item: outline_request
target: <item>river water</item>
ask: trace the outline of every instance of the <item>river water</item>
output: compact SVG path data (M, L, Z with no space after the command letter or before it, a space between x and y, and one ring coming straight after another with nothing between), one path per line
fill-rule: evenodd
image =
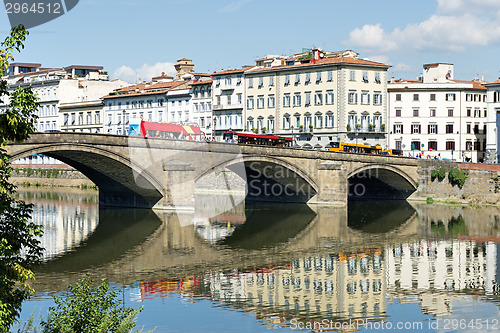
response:
M246 204L242 202L227 211L217 211L217 207L230 207L227 201L240 202L232 197L200 194L196 198L196 211L177 214L155 211L127 209L99 210L96 191L30 189L20 191L20 198L35 204L33 219L46 229L41 243L46 249L43 264L36 268L35 296L24 304L20 325L13 328L15 333L33 313L36 324L53 304L52 295L65 296L68 286L87 274L97 280L105 277L112 287L118 289L124 306L144 307L137 320L138 327L157 332L231 332L308 331L375 332L396 331L419 332L492 332L500 330L499 290L500 272L500 208L417 204L400 201L371 201L351 202L347 208L324 207L289 204Z

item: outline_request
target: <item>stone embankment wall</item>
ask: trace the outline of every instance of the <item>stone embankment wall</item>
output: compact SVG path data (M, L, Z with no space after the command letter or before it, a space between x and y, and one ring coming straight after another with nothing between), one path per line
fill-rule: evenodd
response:
M410 199L424 200L429 197L441 201L454 201L473 204L500 204L500 165L491 165L459 164L442 161L437 165L421 168L418 175L419 185L417 192ZM457 168L469 173L462 188L457 185L452 185L448 177L449 171L453 168ZM440 181L437 177L432 181L431 174L433 169L437 170L442 167L446 170L446 177Z
M62 187L72 187L91 188L95 186L94 183L77 170L69 169L43 169L21 168L14 168L10 179L16 186L39 186Z

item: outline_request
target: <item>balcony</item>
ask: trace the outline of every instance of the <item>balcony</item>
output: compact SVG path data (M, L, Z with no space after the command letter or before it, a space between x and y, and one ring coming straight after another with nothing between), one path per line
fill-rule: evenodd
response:
M216 105L217 104L213 105L213 111L230 110L239 109L243 109L243 104L226 104Z

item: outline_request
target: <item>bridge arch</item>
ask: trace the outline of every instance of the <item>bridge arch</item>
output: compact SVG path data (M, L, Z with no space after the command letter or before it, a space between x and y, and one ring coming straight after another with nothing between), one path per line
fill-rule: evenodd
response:
M295 165L290 163L283 159L269 156L249 155L244 155L235 159L231 159L221 162L213 168L202 173L196 180L197 181L209 175L215 170L226 168L234 172L247 182L247 199L251 200L262 201L297 202L306 202L319 192L319 186L314 180L306 171Z
M18 150L11 155L10 162L36 154L43 154L61 161L81 172L99 187L100 204L104 206L139 207L151 208L163 197L162 192L163 186L153 174L132 161L128 157L107 149L97 146L75 143L59 143L55 144L44 144L33 146L29 145Z
M356 168L348 173L347 178L349 185L349 199L355 200L358 199L372 199L376 198L387 199L407 199L417 188L417 184L415 180L404 171L397 167L391 165L381 164L370 164Z

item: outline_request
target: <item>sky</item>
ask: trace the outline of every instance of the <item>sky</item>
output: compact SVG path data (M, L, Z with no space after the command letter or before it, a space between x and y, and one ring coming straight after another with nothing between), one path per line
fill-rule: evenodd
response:
M177 59L188 58L193 60L196 72L206 73L255 64L255 59L269 54L286 55L301 52L303 48L319 47L327 51L353 50L359 53L361 58L382 62L391 65L388 75L397 78L414 79L421 74L423 64L441 62L455 64L455 79L470 80L477 78L493 81L500 77L500 0L359 0L355 1L319 0L314 1L276 0L80 0L76 7L59 18L31 29L24 50L16 56L15 61L41 63L43 67L62 67L72 65L101 65L114 78L120 78L133 83L139 80L148 80L163 73L174 74L173 65ZM0 36L4 37L9 33L10 25L6 12L0 10Z

